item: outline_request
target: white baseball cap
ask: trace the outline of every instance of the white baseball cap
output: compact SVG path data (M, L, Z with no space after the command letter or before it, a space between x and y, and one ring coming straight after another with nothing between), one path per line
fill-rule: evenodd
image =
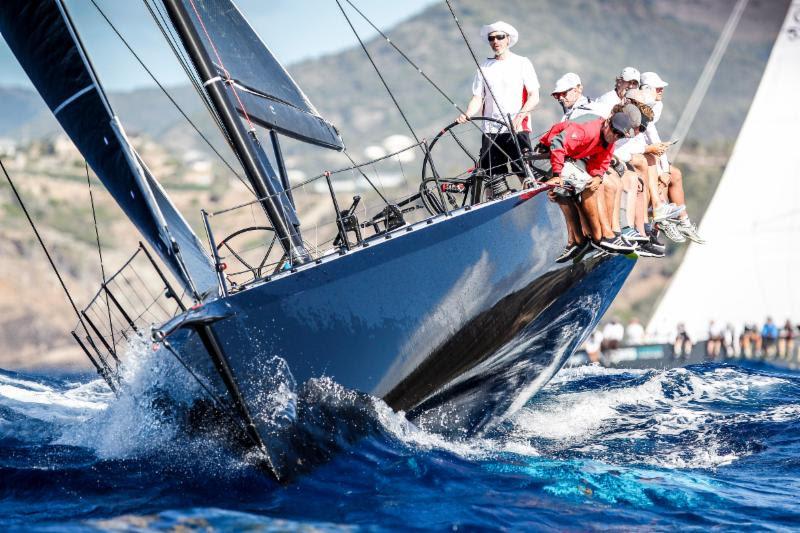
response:
M668 86L668 83L662 80L658 74L654 72L645 72L641 74L641 85L645 85L654 88L662 88Z
M550 94L565 92L581 84L580 77L576 73L570 72L560 77L557 81L553 90Z
M487 25L482 26L480 33L482 39L486 40L489 34L495 32L502 32L509 36L509 48L515 45L518 40L518 31L511 25L502 21L497 21L497 22Z
M622 79L624 81L634 81L640 82L640 72L636 68L630 67L625 67L621 72L618 77L618 79Z

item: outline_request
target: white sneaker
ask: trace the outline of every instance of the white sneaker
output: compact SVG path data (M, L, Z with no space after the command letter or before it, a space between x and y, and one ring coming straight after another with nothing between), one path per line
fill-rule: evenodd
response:
M697 229L695 225L691 223L690 219L688 218L682 219L677 225L676 223L677 228L681 233L692 241L699 244L704 244L706 241L699 236Z
M662 205L653 211L653 221L658 222L672 218L674 218L685 210L685 205L677 205L673 203L667 203Z
M665 220L663 220L657 223L658 228L664 233L666 237L675 242L685 242L686 238L679 230L676 224Z

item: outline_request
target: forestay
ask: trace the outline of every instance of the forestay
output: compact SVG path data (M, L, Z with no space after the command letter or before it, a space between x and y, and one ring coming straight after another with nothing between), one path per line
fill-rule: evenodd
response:
M255 123L308 143L339 150L344 149L343 142L334 126L323 119L289 74L267 48L233 3L229 0L180 0L189 13L193 13L192 21L208 54L214 61L220 81L235 83L237 87L238 111Z
M30 79L63 128L112 196L186 289L197 296L217 289L217 281L213 264L197 237L153 177L141 162L126 138L86 55L64 5L60 0L3 0L0 4L0 31Z

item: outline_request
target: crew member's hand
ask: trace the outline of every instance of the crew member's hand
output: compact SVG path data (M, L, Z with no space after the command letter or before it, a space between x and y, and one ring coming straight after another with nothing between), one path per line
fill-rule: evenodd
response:
M587 188L591 191L593 192L597 190L600 186L602 182L602 177L600 176L594 176L590 182L589 183Z
M456 122L462 124L468 121L469 121L469 117L466 114L462 113L457 117Z
M669 144L665 143L657 143L647 146L645 152L653 154L659 156L663 155L667 150L669 148Z
M545 185L551 185L555 187L558 187L562 185L562 180L560 176L555 176L545 181ZM554 202L555 202L559 199L551 188L547 193L549 199Z
M515 132L521 132L522 130L522 124L524 120L527 116L528 115L524 113L520 113L515 116L515 117L512 122L512 125Z

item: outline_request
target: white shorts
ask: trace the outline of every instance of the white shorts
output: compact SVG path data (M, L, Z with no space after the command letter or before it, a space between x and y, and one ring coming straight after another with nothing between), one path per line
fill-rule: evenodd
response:
M561 172L561 176L563 184L573 187L576 194L582 192L593 178L585 171L585 163L582 161L571 162L573 161L566 161Z

